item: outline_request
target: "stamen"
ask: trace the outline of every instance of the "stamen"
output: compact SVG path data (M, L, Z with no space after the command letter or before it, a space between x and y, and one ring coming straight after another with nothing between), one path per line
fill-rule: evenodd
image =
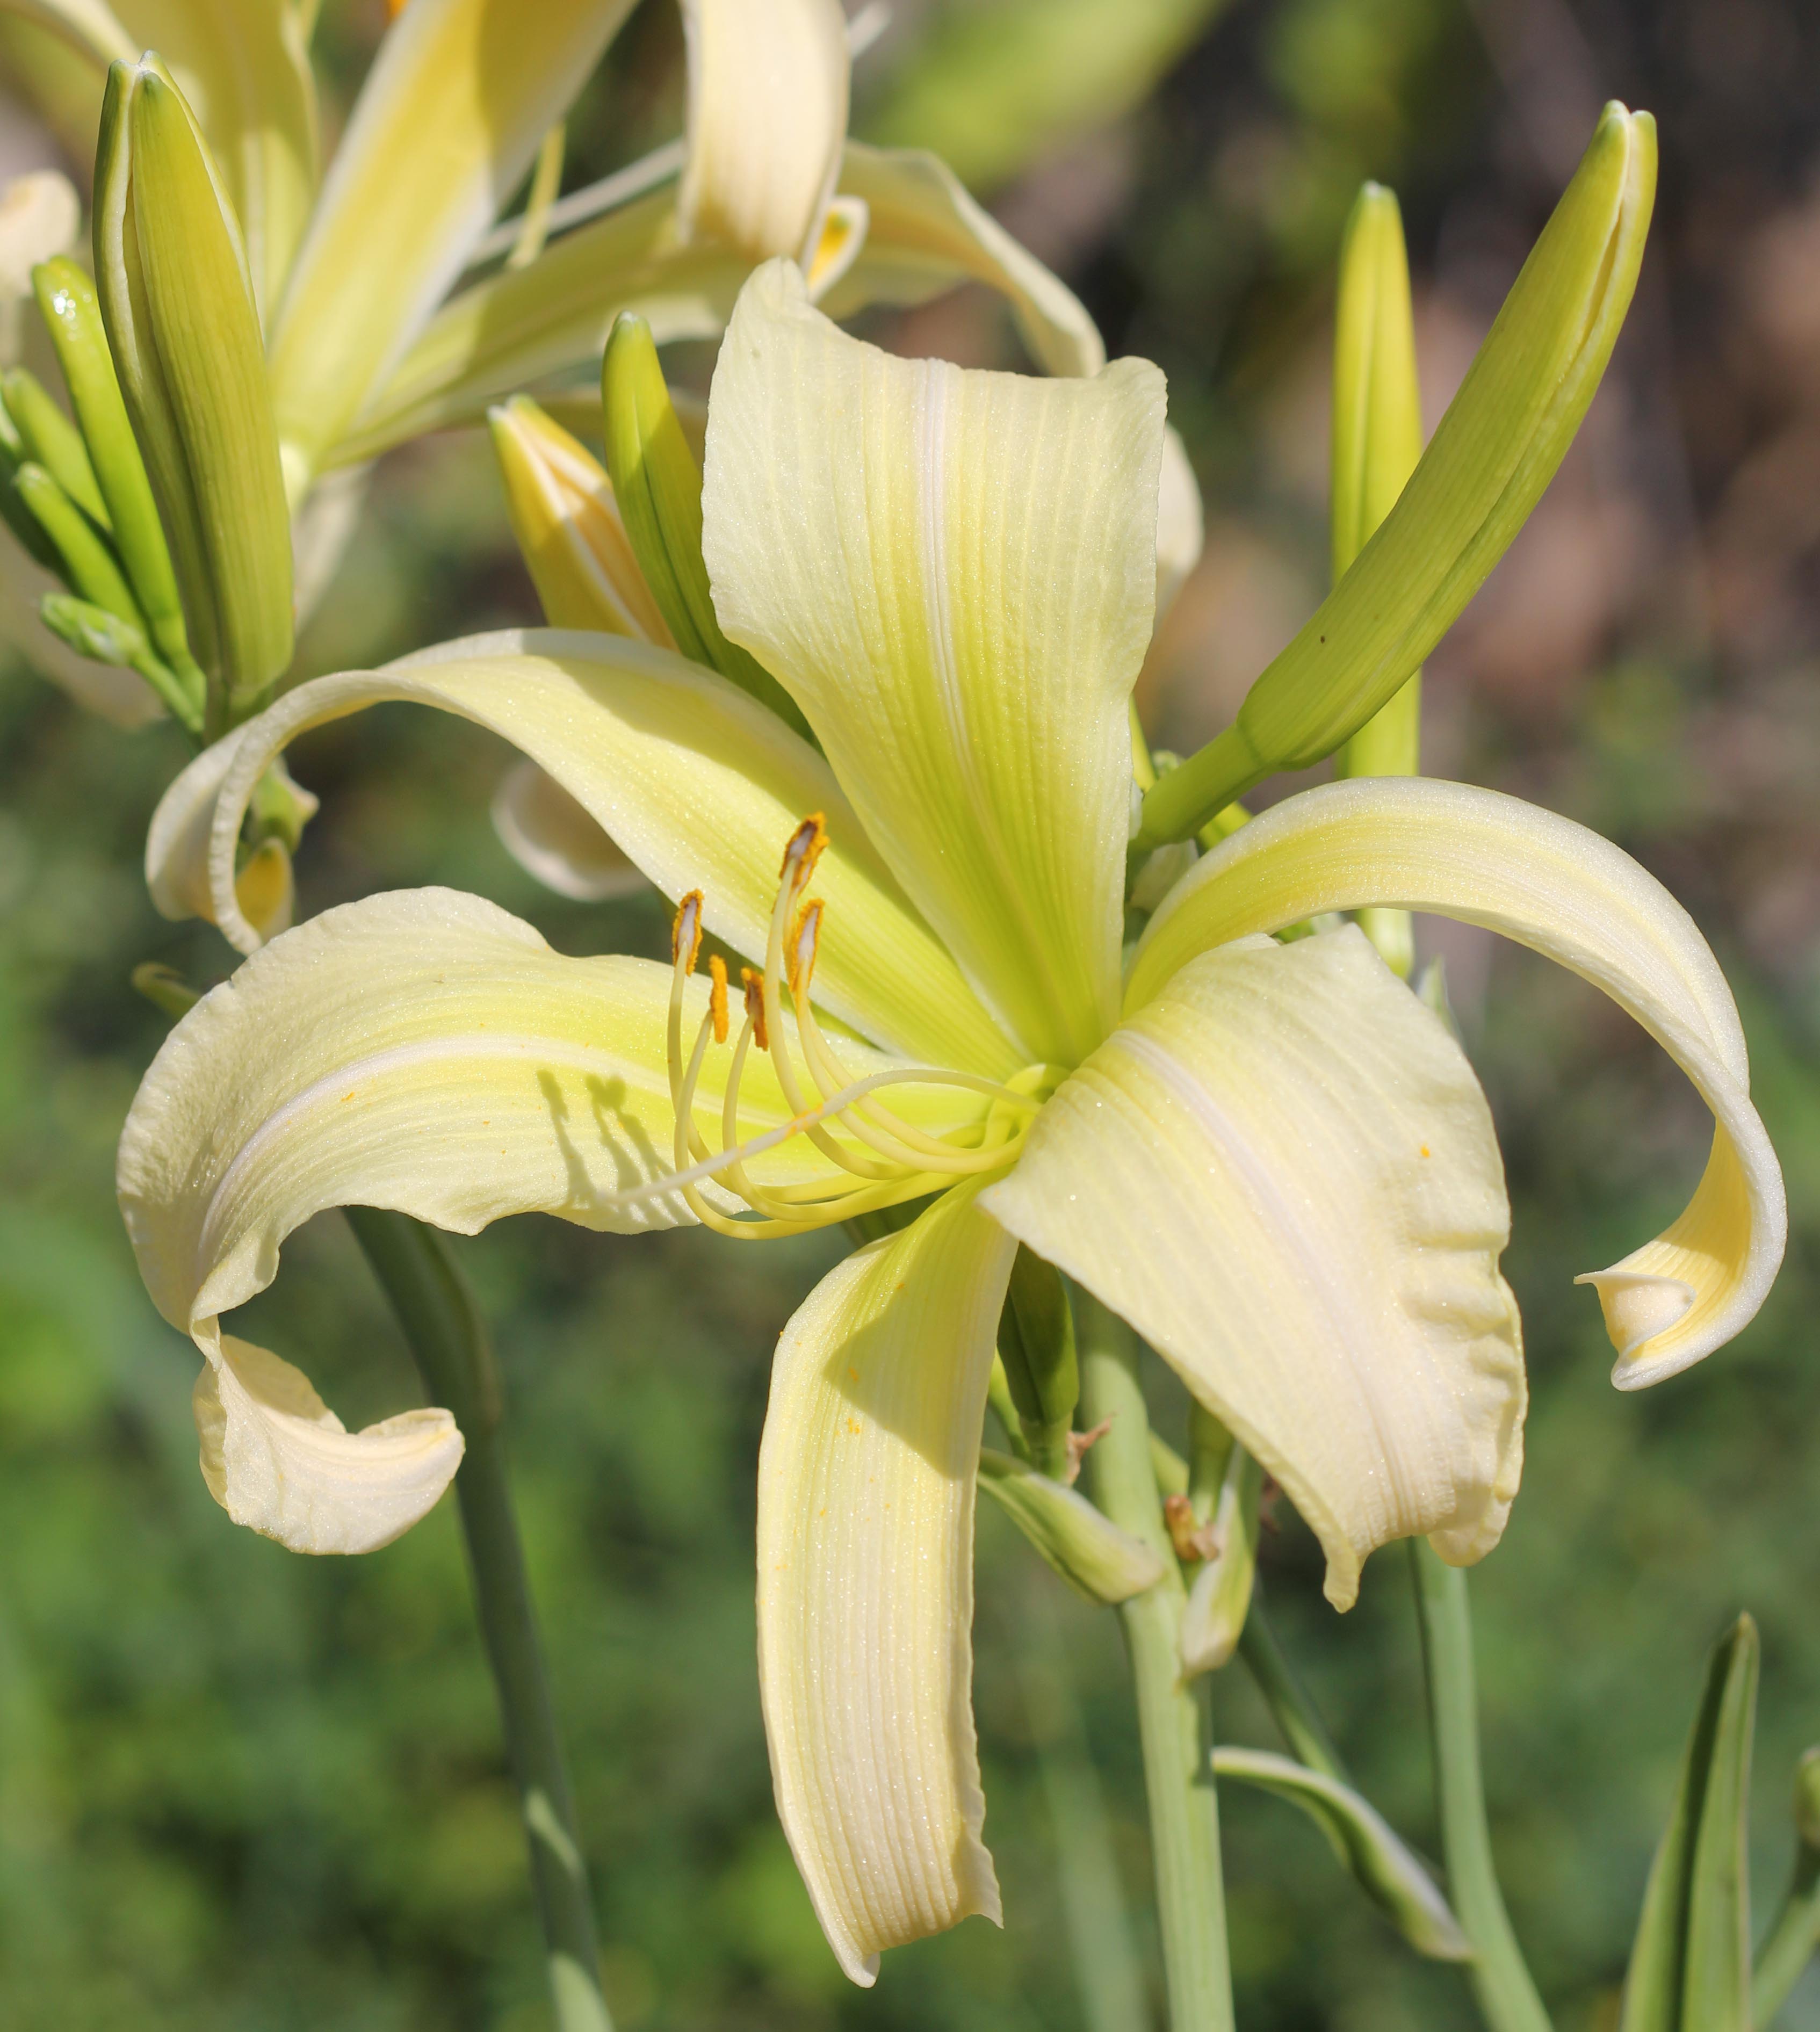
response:
M823 813L815 812L805 818L787 842L779 869L779 878L794 894L799 894L807 885L828 842Z
M685 977L693 973L696 966L703 935L702 922L703 892L698 889L690 891L681 901L673 924L672 962L679 966Z
M820 899L812 899L802 906L788 948L787 966L791 989L799 1005L806 1000L819 947L819 934L824 906Z
M769 1042L766 1016L764 977L756 970L749 966L742 966L741 977L746 1007L754 1040L761 1051L769 1051Z
M725 1044L728 1033L727 973L724 960L717 954L710 955L708 965L711 980L709 1010L715 1041L718 1044Z

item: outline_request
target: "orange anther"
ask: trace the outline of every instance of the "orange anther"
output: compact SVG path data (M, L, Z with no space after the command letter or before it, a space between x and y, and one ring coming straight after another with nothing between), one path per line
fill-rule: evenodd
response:
M823 815L818 812L806 817L793 834L786 847L779 871L780 879L789 880L798 891L805 887L828 842Z
M725 1044L728 1034L727 973L724 962L719 954L710 954L708 966L711 979L710 1010L714 1037L716 1044Z
M758 971L749 966L743 966L740 971L747 1014L752 1025L754 1040L761 1051L768 1049L768 1030L764 1010L764 977Z
M690 891L681 900L673 924L672 944L672 964L680 963L686 976L693 973L703 936L702 918L703 895L699 889Z

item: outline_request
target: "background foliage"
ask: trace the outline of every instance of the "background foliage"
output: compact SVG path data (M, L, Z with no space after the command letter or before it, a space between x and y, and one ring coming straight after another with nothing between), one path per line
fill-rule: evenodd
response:
M1511 1529L1475 1578L1489 1785L1519 1931L1564 2029L1613 2020L1626 1946L1706 1649L1740 1606L1766 1638L1757 1785L1759 1906L1778 1892L1791 1846L1785 1796L1796 1754L1820 1728L1820 19L1799 0L1031 0L903 6L859 80L861 129L941 145L1071 278L1116 351L1156 357L1208 498L1209 556L1157 644L1144 680L1158 738L1184 748L1216 730L1320 592L1325 349L1339 223L1368 173L1402 192L1419 288L1422 357L1437 414L1608 93L1657 112L1663 189L1639 305L1611 381L1551 495L1431 668L1430 767L1525 794L1611 833L1688 902L1740 991L1763 1111L1788 1170L1791 1258L1770 1306L1732 1348L1641 1397L1619 1397L1590 1294L1572 1274L1623 1254L1679 1205L1703 1153L1704 1118L1664 1058L1580 984L1488 940L1452 932L1444 949L1466 1033L1491 1094L1510 1168L1534 1399L1527 1473ZM150 955L211 981L228 969L213 932L161 923L137 872L144 824L178 744L166 730L125 738L76 712L15 660L0 674L0 2014L17 2030L533 2028L546 2023L518 1836L450 1512L361 1562L306 1561L230 1529L196 1474L187 1397L196 1358L144 1299L112 1208L112 1141L161 1021L130 994L131 964ZM821 1242L731 1252L704 1235L597 1238L535 1220L505 1225L462 1249L497 1326L533 1560L607 1937L609 1997L627 2032L639 2027L1069 2027L1085 2023L1068 1960L1038 1741L1071 1687L1082 1706L1141 1953L1152 1959L1140 1779L1114 1619L1070 1599L989 1513L981 1520L978 1703L1003 1936L981 1923L889 1958L879 1989L850 1989L823 1946L772 1817L752 1662L753 1474L772 1339L832 1253ZM301 858L303 906L432 880L475 888L525 913L562 948L659 951L665 933L653 900L596 910L536 891L492 838L486 808L503 753L472 728L396 706L310 735L293 753L325 809ZM1224 1804L1240 2011L1248 2026L1471 2023L1456 1972L1415 1963L1280 1805L1229 1792ZM475 627L533 618L476 438L420 446L381 469L367 522L303 651L308 670L371 662ZM1372 1563L1359 1608L1334 1617L1286 1507L1263 1569L1273 1608L1377 1802L1414 1840L1433 1846L1414 1624L1401 1555ZM302 1362L350 1424L413 1399L396 1334L338 1216L300 1236L248 1331ZM572 181L671 131L679 108L673 12L648 0L577 121ZM884 335L973 361L1011 360L1012 342L985 297L962 296ZM329 8L325 53L346 80L377 32L363 0ZM1223 1735L1270 1744L1242 1668L1223 1677ZM37 144L17 114L0 124L0 151L20 166ZM1796 1993L1785 2023L1820 2025L1820 1978Z

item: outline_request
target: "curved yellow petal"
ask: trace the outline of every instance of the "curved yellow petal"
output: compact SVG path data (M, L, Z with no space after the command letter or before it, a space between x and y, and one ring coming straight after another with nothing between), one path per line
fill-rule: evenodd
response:
M1106 364L1104 344L1093 320L1077 297L973 199L960 181L939 157L921 150L880 149L849 141L838 183L841 194L864 202L869 216L865 241L850 271L819 300L829 316L842 319L873 304L914 306L969 281L982 282L1005 297L1031 357L1046 374L1089 377Z
M846 138L850 66L846 23L838 0L681 0L688 56L687 157L678 199L682 236L726 245L753 262L782 254L807 265L817 247Z
M1631 1014L1680 1064L1716 1118L1707 1168L1687 1208L1663 1235L1607 1270L1592 1273L1617 1356L1613 1380L1620 1388L1641 1388L1685 1369L1741 1332L1767 1296L1786 1245L1786 1203L1779 1165L1749 1096L1747 1056L1736 1007L1719 967L1691 919L1661 885L1619 849L1574 822L1493 791L1431 780L1360 779L1319 788L1285 801L1227 839L1185 876L1159 908L1134 956L1127 988L1127 1008L1141 1008L1194 954L1250 933L1276 928L1318 913L1381 904L1436 913L1489 927L1579 972Z
M984 1816L970 1699L973 1552L976 1467L995 1337L1015 1249L1004 1231L976 1212L970 1191L957 1188L902 1234L867 1246L826 1276L785 1330L776 1353L758 1470L758 1620L761 1693L779 1813L824 1932L847 1975L862 1985L875 1980L880 1952L948 1926L974 1912L1000 1919L992 1863L979 1837Z
M529 8L514 0L413 0L387 32L336 152L279 309L271 345L273 398L293 491L319 467L326 452L372 402L405 347L421 330L530 163L544 133L581 88L630 8L631 0L541 0Z
M1519 1477L1525 1388L1516 1305L1497 1268L1509 1216L1490 1114L1467 1062L1442 1023L1385 969L1356 928L1283 947L1261 939L1228 946L1190 962L1066 1081L1037 1119L1016 1170L980 1195L981 1208L1127 1318L1177 1369L1190 1390L1282 1483L1322 1543L1330 1600L1350 1606L1366 1556L1391 1539L1423 1533L1455 1563L1478 1559L1498 1541Z
M1116 1016L1125 846L1130 827L1129 694L1151 631L1164 383L1153 366L1126 360L1086 382L969 372L940 361L900 360L846 336L808 304L798 271L776 261L758 271L742 295L717 364L710 403L704 496L704 552L722 629L781 680L804 711L873 839L980 994L1033 1059L1074 1063L1102 1037Z
M199 1376L192 1395L204 1482L231 1519L303 1553L362 1553L389 1544L428 1512L452 1479L464 1454L464 1439L446 1409L413 1409L350 1435L300 1371L267 1350L226 1335Z
M826 906L816 974L816 1001L880 1044L915 1058L1000 1074L1023 1063L891 878L821 757L775 718L717 674L652 645L604 635L535 630L466 639L372 672L333 675L301 685L192 763L161 801L148 839L147 870L155 903L169 917L189 915L207 895L213 920L243 951L258 943L229 890L242 814L266 763L304 730L385 700L413 700L464 716L511 741L581 805L662 893L674 898L701 887L706 929L749 957L762 961L784 844L806 814L823 812L831 840L814 883Z
M668 1175L676 1142L666 1044L671 969L630 958L574 959L553 953L532 928L481 900L441 890L383 895L330 911L276 939L182 1018L148 1070L122 1132L116 1178L122 1212L144 1283L163 1317L190 1334L211 1365L196 1398L205 1477L235 1518L305 1551L352 1551L386 1542L432 1503L459 1459L461 1440L445 1413L413 1413L352 1437L342 1432L297 1371L224 1337L220 1317L273 1281L286 1237L315 1213L340 1205L381 1206L470 1234L506 1214L543 1211L587 1227L625 1232L693 1220L678 1193L620 1195ZM749 1159L748 1170L766 1188L849 1178L802 1137L792 1137ZM753 1053L741 1081L738 1125L742 1138L781 1128L793 1115L767 1055ZM945 1089L902 1089L903 1104L927 1134L977 1120L982 1102ZM730 1050L709 1048L696 1091L695 1128L718 1147ZM686 1048L708 1007L708 983L696 976L684 999ZM858 1077L891 1063L846 1041L843 1052ZM734 1205L712 1181L701 1190L723 1208Z

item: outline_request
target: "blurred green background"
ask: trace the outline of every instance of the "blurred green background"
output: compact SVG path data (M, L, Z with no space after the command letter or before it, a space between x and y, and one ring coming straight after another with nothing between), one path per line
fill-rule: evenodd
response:
M1113 348L1158 359L1207 495L1209 552L1156 645L1142 692L1154 737L1183 748L1215 731L1322 589L1325 338L1338 227L1362 175L1392 181L1407 209L1427 397L1438 414L1608 95L1654 108L1663 125L1662 201L1633 326L1579 443L1530 529L1430 667L1429 767L1538 798L1616 837L1686 900L1733 974L1792 1204L1791 1257L1770 1306L1736 1345L1645 1396L1616 1395L1596 1303L1569 1280L1656 1232L1698 1175L1706 1120L1666 1059L1586 988L1489 939L1429 926L1500 1126L1516 1218L1507 1269L1525 1307L1533 1390L1526 1484L1504 1545L1474 1574L1489 1789L1513 1914L1563 2032L1613 2025L1624 1953L1709 1643L1740 1606L1765 1634L1754 1857L1764 1919L1788 1869L1793 1759L1820 1731L1820 16L1799 0L948 0L901 6L855 79L858 131L937 145L1088 300ZM181 755L167 729L127 737L84 716L15 658L0 677L0 2013L9 2029L536 2032L547 2023L521 1844L450 1507L369 1559L308 1562L230 1526L197 1477L188 1396L196 1358L144 1299L111 1203L113 1139L163 1023L126 986L147 957L212 981L230 958L212 932L159 921L137 871L147 816ZM1081 2027L1028 1683L1064 1679L1081 1701L1147 1979L1157 1982L1138 1770L1116 1624L1072 1600L993 1512L981 1520L977 1706L1006 1918L890 1955L876 1991L848 1988L821 1941L773 1817L753 1668L752 1486L769 1346L835 1245L733 1251L697 1233L626 1242L523 1220L460 1247L498 1332L529 1548L589 1841L615 2014L635 2028ZM302 908L429 880L476 889L529 917L565 951L663 949L656 899L585 910L538 892L495 843L486 811L506 753L471 727L394 706L308 736L291 760L324 803L300 861ZM1287 1807L1229 1790L1223 1803L1240 2016L1251 2028L1471 2024L1458 1972L1415 1961ZM484 443L472 435L423 444L379 469L364 528L303 648L307 671L368 663L465 630L534 618ZM1435 1837L1412 1610L1401 1552L1380 1554L1351 1616L1325 1608L1313 1541L1285 1507L1263 1561L1276 1616L1373 1799L1420 1847ZM245 1330L301 1363L351 1425L416 1401L413 1373L339 1216L302 1232ZM569 180L600 173L675 129L681 46L668 0L647 0L577 114ZM1016 357L992 301L965 293L876 331L891 342L979 363ZM345 87L379 29L374 0L330 0L322 54ZM1275 1746L1239 1667L1216 1690L1222 1735ZM43 144L16 109L0 120L9 174ZM1820 2026L1820 1978L1808 1978L1782 2022ZM1179 1429L1181 1401L1158 1380L1158 1419Z

